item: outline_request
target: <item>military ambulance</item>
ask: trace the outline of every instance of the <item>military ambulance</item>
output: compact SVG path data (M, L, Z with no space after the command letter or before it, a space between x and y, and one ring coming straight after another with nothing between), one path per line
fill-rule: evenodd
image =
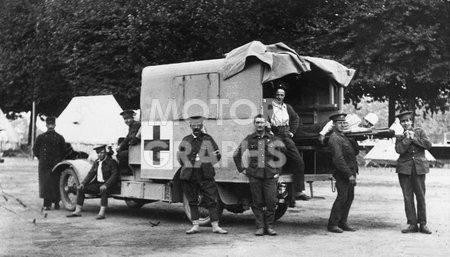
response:
M302 122L295 140L304 156L307 169L305 179L312 187L312 182L319 180L331 180L331 167L319 159L327 160L326 147L320 145L317 140L318 132L305 135L300 132L303 128L316 125L326 120L331 113L342 109L345 88L351 80L355 71L331 60L300 56L282 43L267 46L255 41L234 50L228 54L226 58L146 67L142 73L142 79L140 103L141 109L141 144L129 148L129 165L133 175L120 175L119 189L112 197L118 199L123 199L130 208L138 208L147 203L159 201L170 203L183 203L186 215L190 218L189 206L182 192L179 176L180 166L177 160L177 151L182 138L192 132L186 118L199 115L205 116L204 129L216 140L223 157L215 166L221 213L224 209L234 213L241 213L251 206L252 201L247 177L237 172L232 156L237 147L244 137L254 131L253 119L256 114L265 113L271 106L275 82L284 81L289 85L286 102L291 104L300 116ZM89 171L90 165L86 160L63 161L55 167L54 172L61 172L60 187L62 201L66 209L73 210L75 206L76 187ZM292 173L284 168L279 180L279 200L275 216L278 220L294 202L292 198ZM206 209L201 208L202 223L209 223Z

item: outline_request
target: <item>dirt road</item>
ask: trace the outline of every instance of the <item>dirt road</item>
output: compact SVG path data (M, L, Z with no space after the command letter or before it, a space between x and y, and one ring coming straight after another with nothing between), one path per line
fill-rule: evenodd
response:
M406 222L403 206L403 202L395 171L390 169L361 169L355 199L348 222L358 228L358 232L346 232L342 234L334 234L326 231L326 222L336 194L331 191L329 182L319 182L314 184L314 195L326 197L322 200L298 201L296 208L290 208L287 212L274 226L280 235L273 237L254 237L254 220L251 211L239 215L225 212L221 224L229 232L228 236L212 234L209 227L202 227L202 233L189 236L183 232L190 227L181 204L156 203L147 205L138 210L129 209L123 201L111 200L106 219L99 221L95 220L99 199L90 199L85 202L83 217L70 219L65 217L68 212L64 210L52 210L46 213L41 213L40 208L43 202L38 197L37 172L37 162L26 159L7 158L4 164L0 164L0 182L8 202L4 197L0 197L0 256L7 256L265 256L450 256L450 169L433 169L427 177L427 203L429 226L433 231L432 235L416 234L401 234L400 230ZM20 199L23 205L14 199Z

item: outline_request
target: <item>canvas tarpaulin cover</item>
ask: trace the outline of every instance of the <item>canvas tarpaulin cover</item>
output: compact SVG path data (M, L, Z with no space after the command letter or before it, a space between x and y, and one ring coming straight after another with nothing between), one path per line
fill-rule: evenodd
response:
M262 84L285 76L291 74L299 74L312 70L311 64L321 70L341 86L347 86L350 82L355 74L355 70L346 67L338 62L328 59L298 55L295 51L283 43L278 43L270 45L265 45L258 41L253 41L233 50L226 54L225 63L223 68L224 72L224 79L230 78L245 69L246 62L248 57L255 57L264 64L264 72Z

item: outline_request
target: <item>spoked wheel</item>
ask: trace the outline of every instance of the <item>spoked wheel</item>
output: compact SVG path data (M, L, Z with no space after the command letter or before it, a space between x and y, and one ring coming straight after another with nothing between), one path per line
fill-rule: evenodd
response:
M211 221L210 219L209 212L207 208L205 203L202 201L202 197L200 195L199 197L199 224L202 226L209 225ZM189 220L192 221L191 214L191 209L189 205L189 203L185 195L183 193L183 205L185 213ZM221 202L219 198L217 209L219 218L220 218L223 212L224 207L222 202Z
M136 200L129 199L125 200L126 205L130 208L135 209L139 209L146 203L145 201L141 201L137 200Z
M75 210L76 205L77 191L77 187L80 183L78 178L75 172L72 168L67 168L61 173L59 186L61 199L62 203L67 210L71 211Z

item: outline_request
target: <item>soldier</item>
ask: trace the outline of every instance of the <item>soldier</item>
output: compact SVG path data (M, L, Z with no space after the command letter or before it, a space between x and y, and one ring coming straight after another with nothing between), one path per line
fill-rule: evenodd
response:
M123 167L128 171L124 173L129 172L128 168L128 150L130 145L137 145L140 141L140 134L141 122L134 120L135 112L132 110L126 110L120 113L123 118L125 123L129 128L128 133L124 139L119 145L117 149L117 158L119 162L121 169L121 171Z
M280 139L265 131L266 125L266 119L261 115L257 115L254 119L255 132L249 135L243 140L234 154L233 158L239 172L244 174L248 177L252 198L252 210L255 216L257 229L255 233L256 236L263 236L265 233L272 236L278 235L273 228L273 224L275 220L275 214L277 199L277 184L280 170L287 159L281 151L285 151L284 144ZM249 157L248 167L243 166L242 158L243 154L248 151Z
M298 115L290 105L284 102L286 91L284 84L282 82L276 90L275 96L276 100L272 102L273 109L269 111L268 118L272 132L278 137L281 138L286 147L287 164L293 172L293 182L295 194L294 198L298 200L310 200L311 198L303 192L305 188L304 175L305 166L303 159L298 150L293 140L292 139L298 128L300 123L300 119Z
M198 208L199 202L199 193L201 193L208 209L211 221L213 233L226 234L229 232L219 227L219 216L217 206L218 192L214 178L215 172L213 165L219 161L221 157L217 144L211 136L203 132L203 117L199 116L189 118L190 127L192 130L192 134L185 136L180 144L178 154L178 160L182 166L180 176L183 192L188 201L191 212L192 228L186 231L186 234L194 234L199 232L199 212Z
M396 173L398 173L399 181L403 195L408 227L400 231L403 233L422 232L420 233L430 234L432 233L426 225L427 221L426 216L425 189L425 174L429 172L429 164L425 156L425 151L431 148L432 144L423 129L413 127L412 112L404 112L397 115L404 130L403 134L396 137L395 151L400 155L397 161ZM417 200L417 216L414 201L414 194ZM419 229L418 224L420 224L420 231Z
M40 198L43 198L43 210L50 210L52 202L54 205L54 209L60 209L59 200L60 202L59 184L58 176L52 173L53 167L65 157L65 141L63 137L55 131L56 123L55 125L56 118L50 115L46 120L47 131L36 138L36 141L33 147L33 153L39 160L38 168L39 172L39 192Z
M105 219L105 213L108 201L108 196L113 190L119 176L118 171L117 163L107 154L106 145L102 145L93 149L97 152L98 159L93 163L92 167L84 179L78 187L77 200L75 211L66 217L81 217L81 212L85 197L85 193L90 194L100 195L101 199L101 206L97 218L98 220Z
M355 114L347 114L346 119L345 117L346 125L344 128L344 132L362 132L367 131L374 128L375 126L378 122L378 116L374 113L368 113L362 120ZM319 141L324 145L326 133L327 134L333 130L333 123L334 122L330 121L325 124L319 133Z
M336 179L337 196L332 208L328 222L328 229L330 232L341 233L344 231L355 231L355 229L349 226L347 222L348 215L354 198L354 188L356 184L356 175L358 172L358 166L356 156L359 152L358 146L357 142L352 139L346 137L343 132L346 124L346 113L338 113L330 116L330 118L333 122L333 131L329 139L328 145L331 152L334 169L333 177Z

